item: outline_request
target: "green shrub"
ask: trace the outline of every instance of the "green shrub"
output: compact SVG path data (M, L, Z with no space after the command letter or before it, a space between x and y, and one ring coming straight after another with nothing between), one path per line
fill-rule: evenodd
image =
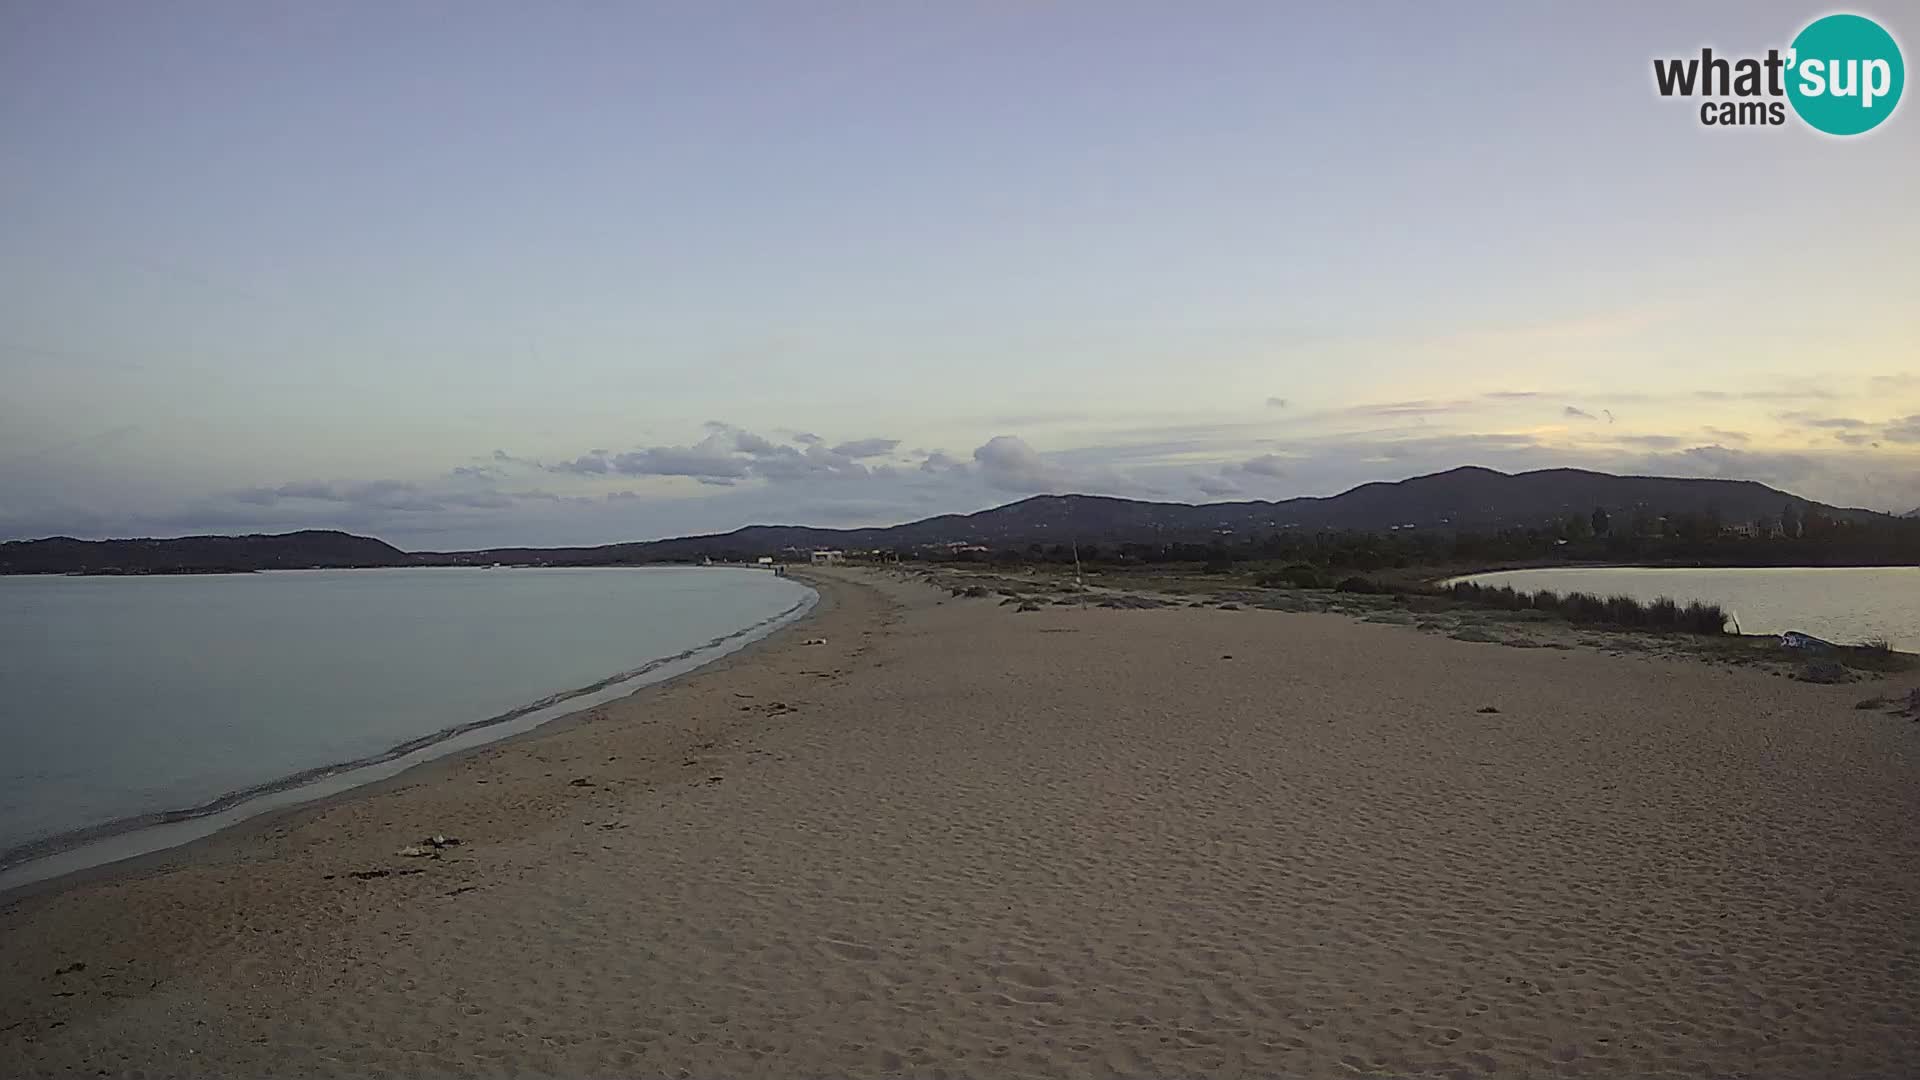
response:
M1256 581L1257 585L1267 588L1291 587L1296 588L1326 588L1330 583L1320 569L1309 564L1297 563L1283 568L1278 571L1264 575Z
M1528 610L1552 612L1575 623L1676 630L1705 634L1725 634L1728 615L1717 605L1691 602L1683 608L1671 599L1663 597L1646 604L1624 595L1602 597L1577 591L1561 595L1548 590L1522 594L1509 586L1490 587L1468 582L1455 582L1444 591L1451 599L1479 606L1512 611Z
M1677 625L1682 629L1695 633L1719 635L1725 633L1728 615L1719 605L1693 601L1680 611Z

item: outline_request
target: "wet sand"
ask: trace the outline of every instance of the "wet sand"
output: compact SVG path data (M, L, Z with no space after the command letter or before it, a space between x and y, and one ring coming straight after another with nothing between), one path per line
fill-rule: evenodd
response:
M519 738L425 766L365 791L253 823L176 851L13 896L0 906L0 1075L797 1075L1903 1076L1920 1054L1920 724L1852 704L1915 682L1821 686L1655 658L1465 642L1326 615L1202 609L1015 611L881 574L845 570L823 584L827 611L733 659ZM395 853L435 832L461 840L432 859Z

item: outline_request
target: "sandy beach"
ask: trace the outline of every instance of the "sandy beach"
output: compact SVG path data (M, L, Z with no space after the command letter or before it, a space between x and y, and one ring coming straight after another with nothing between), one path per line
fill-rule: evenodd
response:
M1920 1062L1920 723L1853 704L1920 680L1827 686L1667 659L1461 641L1329 615L1199 609L1014 608L951 596L900 574L845 569L822 576L822 612L736 657L518 738L425 766L366 790L242 826L188 847L17 894L0 903L0 1076L1373 1076L1896 1077ZM459 839L432 858L397 854L434 833Z

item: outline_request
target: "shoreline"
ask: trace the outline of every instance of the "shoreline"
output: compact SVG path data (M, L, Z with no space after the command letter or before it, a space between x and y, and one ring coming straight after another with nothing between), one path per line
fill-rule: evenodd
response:
M146 813L89 826L0 850L0 906L28 891L56 890L67 880L152 859L234 830L261 818L296 812L407 776L414 769L542 731L599 706L710 668L812 619L827 599L816 580L789 574L812 591L810 596L782 611L732 632L573 689L560 691L490 717L465 722L413 737L379 752L349 761L317 766L214 797L195 806ZM466 737L525 722L524 729L472 739ZM650 679L664 669L703 657L689 667ZM89 859L84 853L101 848L100 857Z
M0 907L0 1072L9 1075L738 1075L1638 1075L1889 1076L1920 1052L1920 1022L1902 1008L1915 936L1905 900L1920 884L1920 723L1856 705L1860 689L1777 680L1758 671L1581 647L1521 649L1321 613L1216 604L1132 608L955 597L910 572L815 570L822 599L799 633L777 633L685 677L322 801ZM462 841L433 852L408 851L437 833Z

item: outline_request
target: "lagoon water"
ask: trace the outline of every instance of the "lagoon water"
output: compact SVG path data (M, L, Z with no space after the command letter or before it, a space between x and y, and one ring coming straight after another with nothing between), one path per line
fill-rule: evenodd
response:
M1603 596L1623 594L1645 602L1664 596L1683 603L1692 600L1717 603L1734 614L1743 633L1760 634L1797 630L1845 644L1883 637L1901 651L1920 652L1920 567L1776 568L1587 568L1521 570L1474 575L1464 580L1495 586L1507 585L1521 591L1587 592Z
M805 612L815 594L801 583L761 571L723 568L465 569L440 568L279 572L216 576L118 577L0 577L0 852L109 823L195 807L314 769L381 756L409 740L506 714L623 674L628 678L589 697L547 703L540 716L558 715L731 650ZM517 728L502 723L461 737L464 746Z

